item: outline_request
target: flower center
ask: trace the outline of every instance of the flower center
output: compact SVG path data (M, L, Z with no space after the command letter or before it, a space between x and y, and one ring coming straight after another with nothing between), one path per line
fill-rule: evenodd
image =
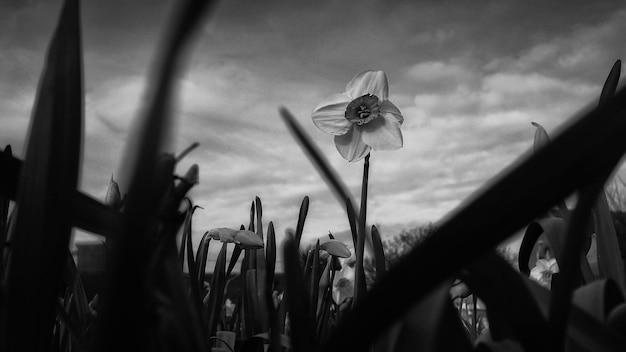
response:
M345 112L345 118L351 122L359 125L363 125L378 117L379 112L378 99L375 95L367 94L362 96L351 101L348 105Z

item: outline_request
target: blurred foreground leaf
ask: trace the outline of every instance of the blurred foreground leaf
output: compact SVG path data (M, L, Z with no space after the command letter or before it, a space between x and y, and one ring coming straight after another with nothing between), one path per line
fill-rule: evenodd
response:
M19 178L15 232L10 234L11 247L8 259L6 282L6 298L2 303L0 314L0 351L44 350L50 347L60 283L64 272L72 225L73 195L76 191L79 179L83 126L83 83L80 17L78 0L67 0L63 5L58 24L49 47L37 93L27 140L25 159Z

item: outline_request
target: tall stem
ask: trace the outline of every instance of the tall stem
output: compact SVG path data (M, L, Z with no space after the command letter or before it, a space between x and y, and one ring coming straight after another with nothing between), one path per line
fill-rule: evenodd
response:
M362 183L361 200L360 212L358 220L358 226L357 230L358 234L356 251L355 290L353 305L358 303L364 296L367 290L363 263L364 257L364 249L366 233L367 194L368 188L368 183L369 165L370 153L365 157L364 164L363 179Z

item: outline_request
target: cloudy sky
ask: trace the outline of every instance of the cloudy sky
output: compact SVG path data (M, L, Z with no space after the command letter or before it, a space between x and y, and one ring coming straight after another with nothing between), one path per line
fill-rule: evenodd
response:
M358 72L371 68L386 71L390 86L390 99L404 113L404 148L394 151L371 153L368 222L380 224L384 235L391 235L403 228L436 221L532 146L535 121L541 124L550 132L596 98L615 59L626 59L626 6L620 1L292 1L222 0L201 30L180 85L174 153L197 141L201 145L178 166L181 174L194 162L200 166L200 184L190 194L201 207L194 220L196 242L205 230L215 227L236 227L248 221L250 203L258 196L262 199L264 219L273 221L279 235L296 224L300 203L306 194L312 199L304 235L310 239L349 228L344 211L286 129L277 112L280 105L287 108L299 119L358 200L363 163L348 163L336 152L332 137L315 128L310 118L312 109L323 97L344 91L346 83ZM85 85L85 110L84 161L81 190L103 200L111 174L119 174L130 127L142 102L145 81L175 1L83 0L82 9ZM11 144L17 154L21 156L44 55L61 6L61 0L1 1L0 6L0 111L2 117L1 144Z

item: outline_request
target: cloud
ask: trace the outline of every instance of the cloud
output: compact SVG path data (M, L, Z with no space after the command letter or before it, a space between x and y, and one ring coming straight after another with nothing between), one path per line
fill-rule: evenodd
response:
M550 132L597 96L611 64L626 53L621 43L626 24L622 3L481 1L469 3L396 1L340 2L233 1L220 4L198 38L177 92L173 152L178 152L197 140L201 145L179 164L176 172L183 173L194 162L200 166L200 184L190 192L196 203L204 207L195 218L196 239L210 227L247 225L251 203L257 195L263 200L265 225L272 219L281 238L286 227L295 227L302 197L310 195L311 205L305 228L306 239L349 228L344 210L284 126L276 110L282 105L288 107L317 144L358 201L363 165L347 163L336 153L332 137L320 132L310 121L311 110L323 97L340 92L355 74L366 69L384 69L389 77L391 99L405 115L403 130L405 147L397 151L372 153L368 215L371 224L435 222L531 146L534 129L529 122L539 122ZM86 125L82 190L97 197L103 197L112 171L117 175L133 122L142 106L144 89L173 2L118 2L86 2L83 6L85 63ZM52 1L0 12L1 43L8 49L0 53L0 69L4 142L23 143L45 50L61 1Z

